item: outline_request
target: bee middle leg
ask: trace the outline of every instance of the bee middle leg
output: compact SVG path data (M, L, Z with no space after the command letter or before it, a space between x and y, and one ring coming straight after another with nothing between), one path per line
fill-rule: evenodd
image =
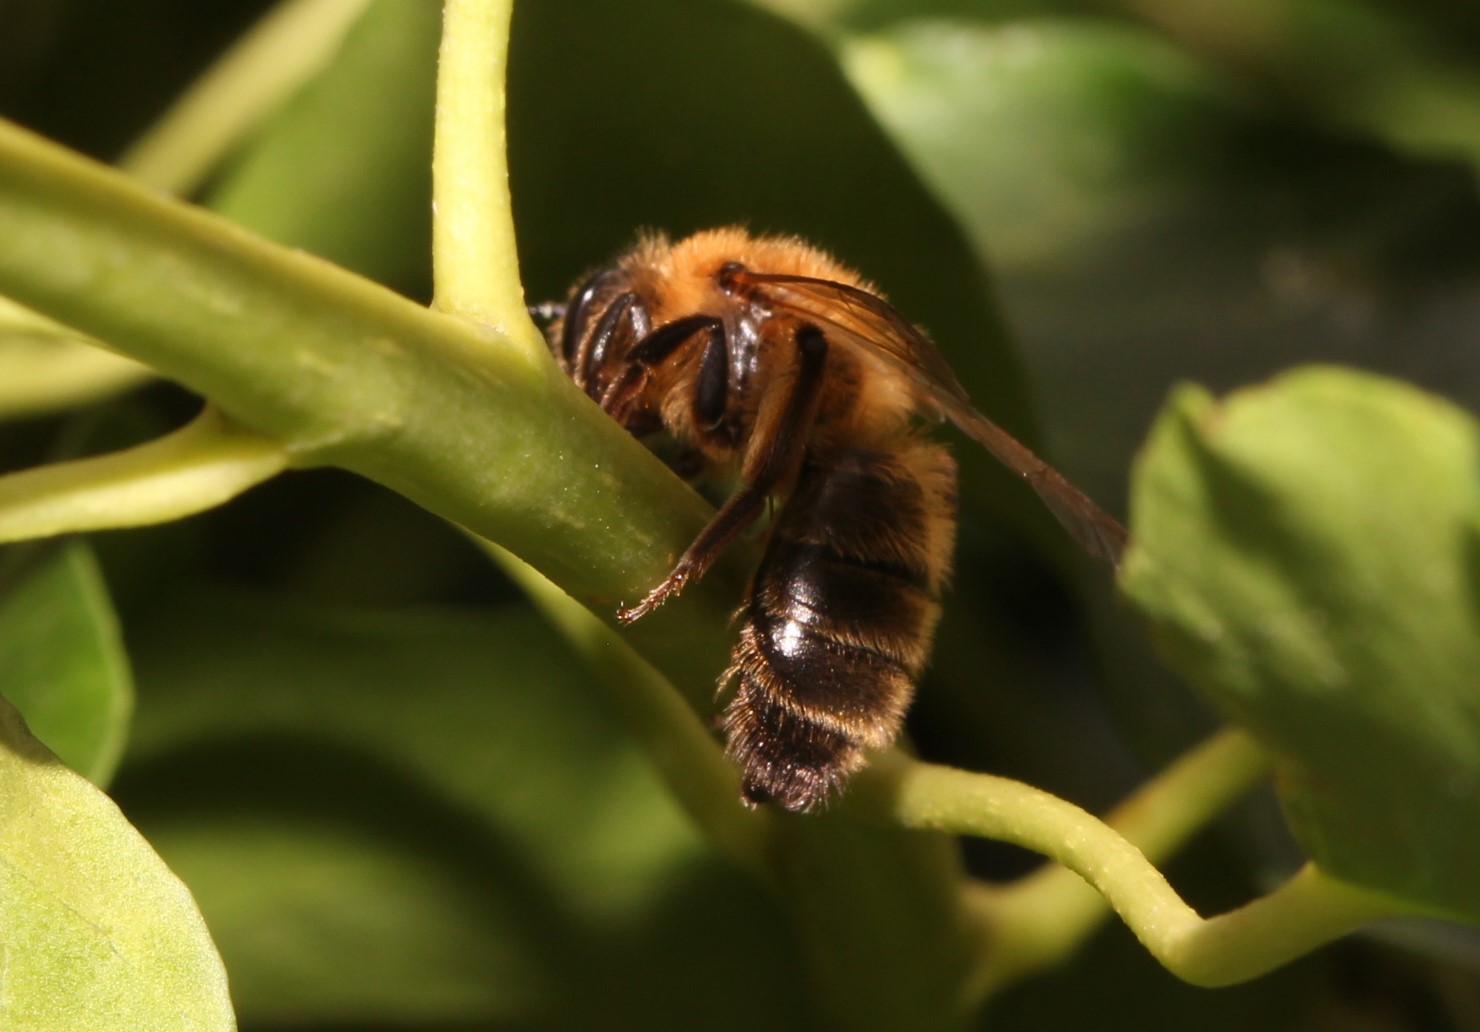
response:
M680 558L671 572L636 605L618 610L617 621L626 625L640 619L680 592L689 581L701 578L730 542L761 515L772 492L796 471L805 450L809 431L815 419L821 397L820 387L826 362L827 342L819 328L805 323L796 330L797 364L785 388L766 396L759 409L741 465L742 488L725 503Z

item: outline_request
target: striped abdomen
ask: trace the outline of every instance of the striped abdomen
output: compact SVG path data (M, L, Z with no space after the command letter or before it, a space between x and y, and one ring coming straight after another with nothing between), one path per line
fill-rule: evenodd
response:
M791 810L807 810L824 801L864 762L863 750L886 747L895 739L927 657L939 613L938 596L948 571L955 530L955 464L942 446L907 437L887 451L847 448L808 453L794 491L779 516L743 610L744 624L726 678L737 679L736 694L723 715L730 754L741 768L743 793L750 802L773 801Z

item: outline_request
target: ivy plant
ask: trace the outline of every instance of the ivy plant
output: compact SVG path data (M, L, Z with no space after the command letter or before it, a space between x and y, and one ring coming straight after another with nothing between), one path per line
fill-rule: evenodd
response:
M1205 23L1167 3L1014 3L989 15L953 2L511 5L511 0L282 0L107 164L0 120L0 416L7 420L0 509L0 1018L4 1028L634 1027L923 1029L1085 1023L1130 985L1138 1025L1301 1020L1357 1007L1319 965L1331 941L1387 918L1431 956L1415 983L1463 964L1438 954L1480 914L1480 434L1461 383L1409 354L1370 361L1454 396L1350 368L1382 334L1440 334L1422 315L1473 293L1477 81L1448 57L1480 28L1424 5L1249 3ZM676 230L739 220L817 235L927 322L980 405L1113 505L1127 500L1134 542L1115 580L1075 554L1027 491L964 444L960 570L910 746L878 755L838 804L811 816L747 809L711 725L735 607L758 544L744 543L685 597L619 634L612 613L658 580L713 510L562 377L528 311L649 224ZM1333 60L1401 27L1404 44L1374 63ZM1216 999L1180 986L1248 986ZM1198 374L1228 394L1167 382ZM1259 834L1277 810L1290 839Z

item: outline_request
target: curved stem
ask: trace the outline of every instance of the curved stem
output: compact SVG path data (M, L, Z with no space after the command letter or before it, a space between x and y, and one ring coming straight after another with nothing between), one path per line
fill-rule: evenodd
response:
M1230 912L1210 918L1168 923L1159 936L1150 940L1132 926L1162 964L1188 983L1213 988L1253 979L1379 918L1422 914L1426 911L1383 894L1343 882L1308 864L1275 891Z
M936 766L892 754L877 763L858 804L914 828L979 836L1021 845L1056 860L1097 890L1153 955L1175 975L1201 986L1225 985L1255 977L1377 917L1417 912L1410 906L1386 895L1347 885L1309 867L1276 892L1228 914L1205 920L1181 899L1142 851L1113 827L1065 800L1013 780ZM976 893L971 901L989 921L1001 921L1002 936L995 936L975 990L988 991L1062 956L1092 930L1104 907L1059 875L1043 873L1014 888ZM1263 769L1242 737L1226 736L1211 743L1121 809L1121 820L1157 853L1172 849Z
M231 426L209 407L188 426L157 440L121 452L30 469L0 477L0 543L69 533L158 523L191 515L222 503L281 472L289 463L289 454L280 443Z
M1030 972L1054 965L1080 946L1112 913L1109 901L1072 868L1048 863L1039 870L1007 886L972 885L967 890L967 902L990 931L994 949L983 960L975 991L988 993ZM1138 849L1150 864L1161 863L1173 855L1214 817L1263 778L1268 771L1268 757L1245 732L1229 728L1198 745L1137 790L1108 816L1105 823Z
M585 657L635 737L678 802L717 849L758 880L774 884L776 877L771 854L775 818L769 810L751 810L739 805L740 785L738 773L694 710L672 684L610 628L528 565L493 543L477 538L477 543L516 581L557 629Z

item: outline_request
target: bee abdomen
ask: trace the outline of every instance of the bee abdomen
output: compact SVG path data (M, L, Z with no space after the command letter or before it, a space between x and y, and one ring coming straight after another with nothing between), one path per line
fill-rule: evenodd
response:
M925 662L939 611L937 598L946 573L954 531L955 470L949 455L941 447L909 439L889 452L854 449L830 450L807 458L793 494L782 511L744 607L745 621L727 675L739 682L724 719L730 753L741 768L744 795L751 802L771 800L793 810L807 810L828 799L863 762L864 749L884 748L895 738Z

